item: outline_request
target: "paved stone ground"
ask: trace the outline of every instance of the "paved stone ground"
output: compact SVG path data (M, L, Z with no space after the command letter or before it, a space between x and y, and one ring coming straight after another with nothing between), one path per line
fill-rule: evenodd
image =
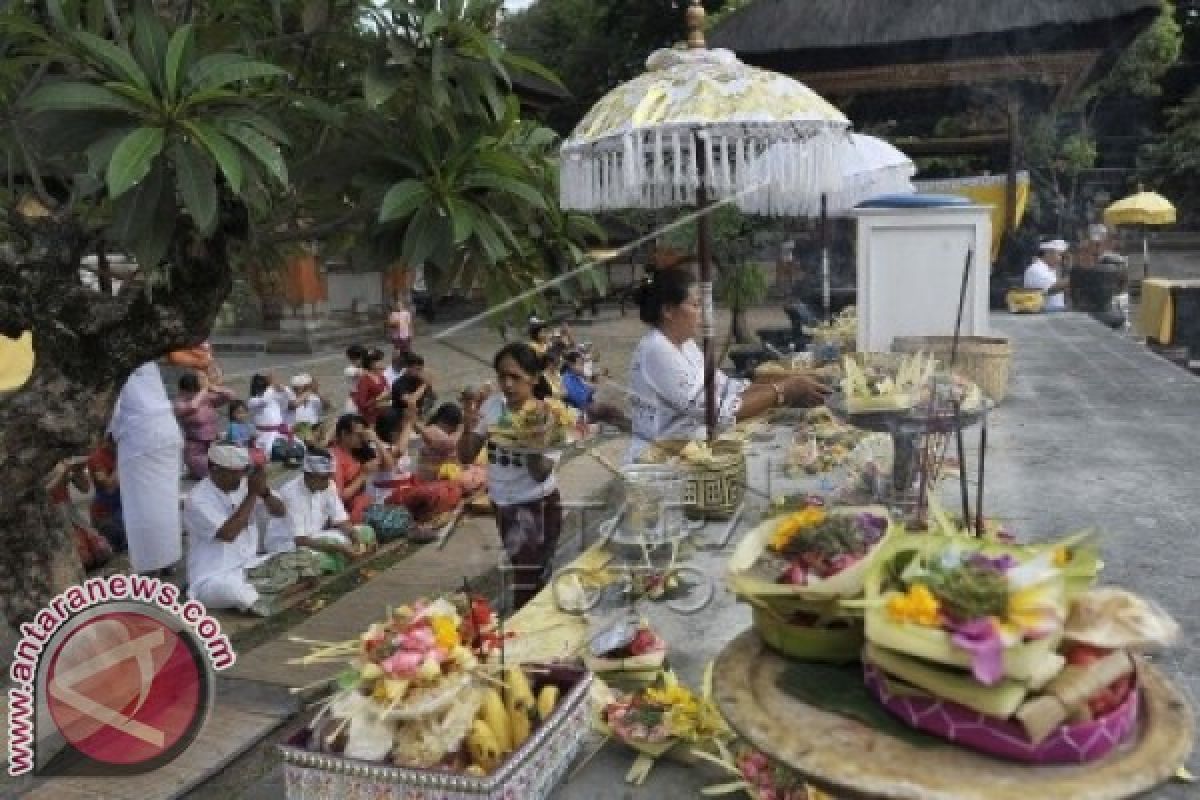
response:
M1043 317L993 316L996 331L1013 337L1016 347L1011 396L992 416L988 457L988 514L1001 517L1022 534L1036 539L1093 525L1103 532L1107 580L1155 597L1185 625L1185 640L1159 661L1194 701L1200 686L1200 655L1195 642L1195 618L1200 599L1191 587L1200 573L1200 551L1190 519L1200 506L1191 467L1200 439L1200 380L1082 315L1063 314ZM679 798L698 796L699 788L717 781L704 771L665 764L658 766L645 786L637 790L620 783L631 756L609 746L556 795L571 800L628 797ZM744 609L722 595L704 625L691 618L663 620L663 631L672 642L691 641L690 654L679 666L688 680L695 680L706 659L749 623ZM282 798L281 776L270 747L291 729L285 726L189 798ZM418 340L417 347L447 385L486 379L499 337L474 332L451 340L479 358L472 358L439 344ZM610 318L591 328L577 327L577 338L593 340L615 374L623 371L630 350L643 330L633 317L621 320ZM299 364L279 359L290 371L312 371L340 401L341 357L333 354ZM605 481L605 471L580 459L580 468L563 474L566 495L581 497ZM228 372L247 374L272 356L223 359ZM1200 796L1194 786L1172 785L1148 796L1170 800ZM751 318L752 326L785 323L781 312L764 312ZM389 572L367 585L363 592L392 579ZM705 554L716 571L721 556ZM1200 761L1194 755L1188 766L1200 773ZM339 603L355 606L354 593ZM242 654L248 664L256 653Z

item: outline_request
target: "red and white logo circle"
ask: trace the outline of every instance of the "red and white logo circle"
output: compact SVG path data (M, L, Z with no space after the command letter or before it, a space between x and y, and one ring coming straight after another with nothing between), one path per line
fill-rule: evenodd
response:
M73 621L50 660L42 687L50 716L67 744L99 765L122 767L165 762L186 748L205 720L211 694L207 665L189 633L172 624L170 618L149 607L121 603L95 615Z

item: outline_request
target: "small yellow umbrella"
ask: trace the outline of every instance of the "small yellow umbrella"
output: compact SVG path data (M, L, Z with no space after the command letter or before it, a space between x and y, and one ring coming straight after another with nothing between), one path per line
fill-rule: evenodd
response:
M1146 191L1139 184L1139 191L1110 205L1103 213L1104 223L1110 226L1131 225L1168 225L1176 223L1176 209L1166 198L1154 192ZM1143 229L1143 254L1144 276L1148 274L1149 254L1147 238Z

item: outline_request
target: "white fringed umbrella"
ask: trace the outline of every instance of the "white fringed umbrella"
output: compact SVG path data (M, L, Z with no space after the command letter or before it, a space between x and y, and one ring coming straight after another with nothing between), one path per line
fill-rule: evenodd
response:
M562 146L561 203L565 209L591 211L635 208L704 207L713 201L730 200L744 212L778 216L817 216L822 196L841 192L844 170L838 159L849 136L850 122L843 114L805 85L786 76L742 64L729 50L706 50L703 37L704 11L698 0L692 0L687 13L689 32L687 50L659 50L649 57L645 73L613 89L590 110ZM698 220L698 250L705 359L706 418L710 439L715 426L712 277L706 217Z

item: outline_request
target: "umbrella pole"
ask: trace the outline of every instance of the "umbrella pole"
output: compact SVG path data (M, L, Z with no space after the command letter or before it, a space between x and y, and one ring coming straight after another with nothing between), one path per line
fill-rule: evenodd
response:
M1144 272L1143 279L1149 277L1149 261L1148 238L1143 227L1143 266Z
M820 229L821 253L822 288L823 317L827 322L831 317L831 293L829 247L827 199L827 194L822 194L820 205Z
M697 255L699 263L699 289L702 308L701 327L703 344L704 364L705 419L708 442L715 441L717 424L715 340L715 327L713 297L713 283L708 214L704 213L709 206L709 201L704 170L705 158L696 157L700 182L697 188L697 207L702 212L697 219ZM698 134L693 137L697 155L701 152L702 141Z

